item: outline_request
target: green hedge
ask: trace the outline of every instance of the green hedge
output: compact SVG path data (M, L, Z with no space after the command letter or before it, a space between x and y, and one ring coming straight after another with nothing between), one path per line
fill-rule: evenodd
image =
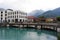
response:
M58 33L58 40L60 40L60 33Z

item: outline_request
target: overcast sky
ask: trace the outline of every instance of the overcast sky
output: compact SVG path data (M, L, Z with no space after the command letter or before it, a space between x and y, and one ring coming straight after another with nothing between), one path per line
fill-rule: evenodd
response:
M39 9L45 10L49 10L54 9L60 7L60 0L0 0L0 8L6 8L4 9L8 8L13 9L19 10L18 9L25 12L29 12L28 13L34 10L41 10Z

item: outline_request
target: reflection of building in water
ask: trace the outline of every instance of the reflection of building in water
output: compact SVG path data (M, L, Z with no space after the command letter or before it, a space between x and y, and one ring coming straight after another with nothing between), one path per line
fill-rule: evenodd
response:
M3 22L15 23L16 22L26 22L27 20L27 13L22 12L18 10L16 11L11 10L13 9L9 9L5 10L0 10L0 23Z

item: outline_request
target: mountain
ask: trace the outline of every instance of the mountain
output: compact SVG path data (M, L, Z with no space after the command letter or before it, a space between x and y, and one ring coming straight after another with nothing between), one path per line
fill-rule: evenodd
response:
M47 18L53 18L59 16L60 16L60 8L55 8L57 9L47 11L40 15L41 16L43 16Z
M32 11L32 12L28 14L28 16L32 16L37 17L43 13L45 11L41 10L36 10Z
M6 9L0 8L0 11L2 11Z

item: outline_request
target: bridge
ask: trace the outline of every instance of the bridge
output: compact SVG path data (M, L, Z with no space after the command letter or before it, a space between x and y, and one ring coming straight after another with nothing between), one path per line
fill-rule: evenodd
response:
M22 25L22 28L27 27L33 27L34 25L34 28L38 29L47 28L55 30L58 32L59 32L58 29L59 27L60 29L60 23L6 23L4 24L5 23L1 24L0 25L8 26L6 27L12 26L16 26L20 28L21 28Z

